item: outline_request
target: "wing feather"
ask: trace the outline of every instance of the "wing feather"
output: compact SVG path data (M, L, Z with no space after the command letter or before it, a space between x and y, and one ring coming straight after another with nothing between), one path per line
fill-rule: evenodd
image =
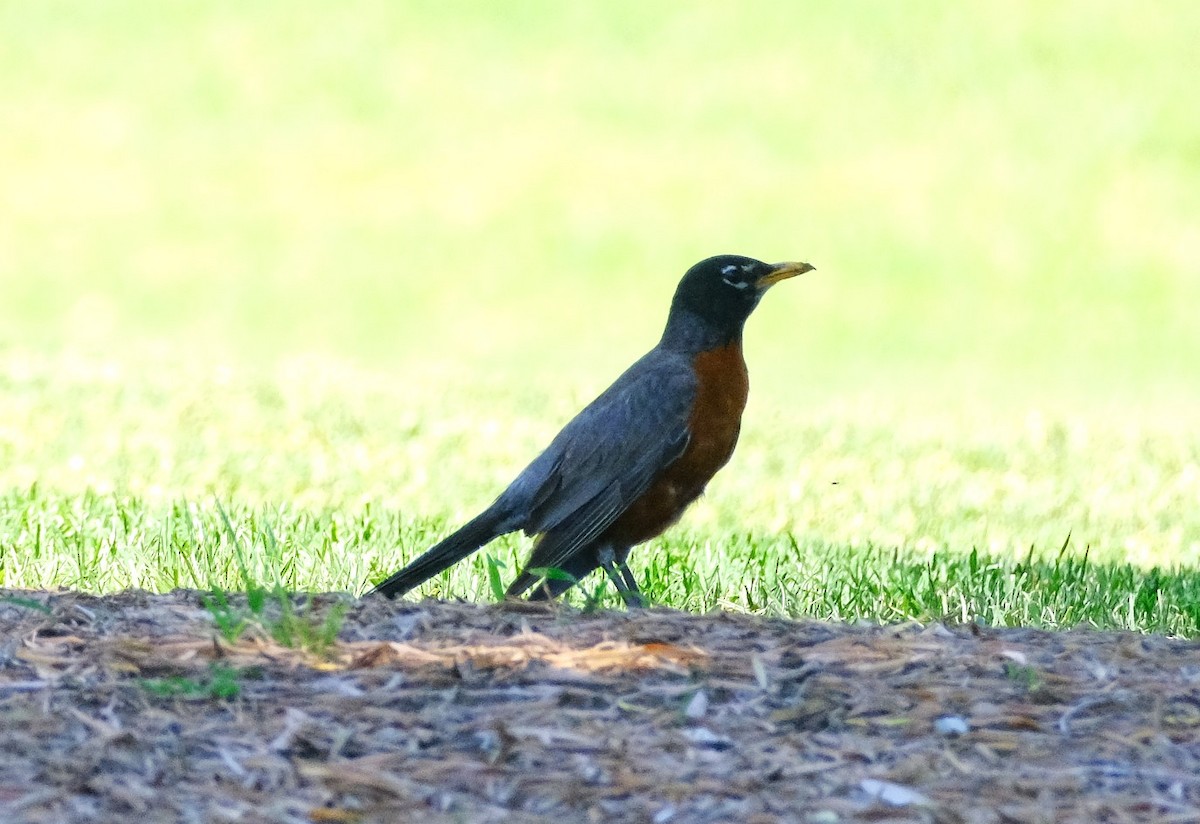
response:
M514 488L533 479L524 476L537 472L540 482L528 493L530 505L524 531L541 535L527 566L536 567L559 567L603 532L648 488L660 471L684 452L688 439L687 424L695 394L695 376L686 356L655 350L632 367L616 383L567 425L546 451L514 483Z

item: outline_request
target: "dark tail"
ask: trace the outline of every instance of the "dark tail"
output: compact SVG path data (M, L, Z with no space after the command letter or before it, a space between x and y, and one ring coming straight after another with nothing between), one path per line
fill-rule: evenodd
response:
M494 505L470 521L454 533L431 548L419 557L372 589L369 594L381 594L391 599L402 595L464 558L495 538L517 528L508 524L503 512Z

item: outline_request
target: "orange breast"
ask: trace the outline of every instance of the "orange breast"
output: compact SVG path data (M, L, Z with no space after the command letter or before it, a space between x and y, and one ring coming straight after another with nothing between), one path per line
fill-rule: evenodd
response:
M727 463L735 448L740 430L741 419L748 396L748 373L739 341L723 347L702 353L695 358L694 366L698 382L697 392L689 422L690 441L682 455L662 471L646 492L631 505L609 528L603 537L628 546L639 543L657 535L679 519L686 507L698 497L718 470Z

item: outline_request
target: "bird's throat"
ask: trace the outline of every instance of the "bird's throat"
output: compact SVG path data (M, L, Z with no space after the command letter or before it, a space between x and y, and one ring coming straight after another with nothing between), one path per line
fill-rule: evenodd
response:
M687 309L673 308L670 314L660 342L660 347L674 351L693 353L703 352L735 345L740 349L746 317L718 321L701 316Z

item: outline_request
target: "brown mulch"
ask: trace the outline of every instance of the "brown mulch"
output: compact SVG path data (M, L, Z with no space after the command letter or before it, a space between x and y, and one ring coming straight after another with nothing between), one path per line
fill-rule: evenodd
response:
M556 606L352 601L336 644L322 654L284 647L253 626L234 643L223 640L196 592L91 596L0 591L0 818L1 822L609 822L1061 822L1200 822L1200 643L1127 633L904 625L879 627L654 610L587 614Z

